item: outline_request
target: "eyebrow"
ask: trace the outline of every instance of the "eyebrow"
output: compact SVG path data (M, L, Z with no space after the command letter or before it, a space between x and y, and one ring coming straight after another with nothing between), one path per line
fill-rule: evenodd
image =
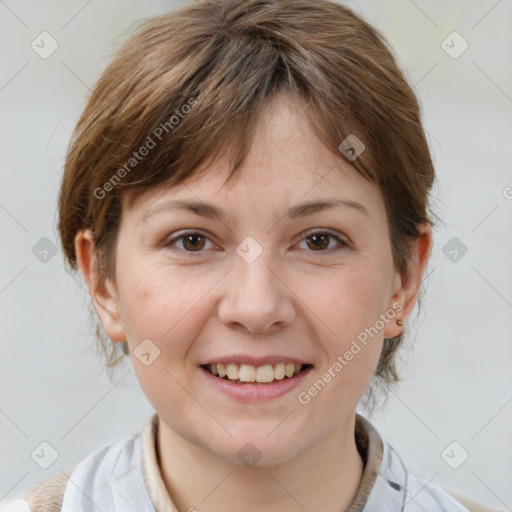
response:
M190 212L202 217L217 219L225 223L228 217L227 213L222 209L212 204L201 201L181 200L169 200L146 211L140 220L141 223L151 216L162 211L169 210L180 210ZM366 208L361 204L352 200L333 198L332 199L320 200L302 203L292 207L287 211L286 216L292 219L303 217L325 210L340 207L348 207L368 217L370 216Z

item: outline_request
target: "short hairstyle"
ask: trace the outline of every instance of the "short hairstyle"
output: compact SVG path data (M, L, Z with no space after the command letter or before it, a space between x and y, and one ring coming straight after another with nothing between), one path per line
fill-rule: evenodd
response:
M237 172L249 150L258 117L264 103L281 91L293 93L308 105L308 122L327 149L350 162L356 171L379 187L385 202L394 266L404 276L411 256L411 244L420 236L419 223L435 224L429 206L429 195L434 179L434 169L422 124L419 104L381 33L347 7L327 0L199 0L166 14L142 21L133 35L123 44L97 82L74 131L67 152L58 203L58 231L70 270L78 269L73 239L80 229L91 228L101 277L114 280L116 246L124 198L131 206L139 194L152 188L171 187L204 171L226 147L233 151L228 179ZM386 338L378 365L370 387L397 383L396 350L402 343L404 332L393 338ZM127 352L126 344L109 341L96 317L96 345L104 354L109 375ZM355 160L340 151L340 143L353 134L365 144L365 149Z

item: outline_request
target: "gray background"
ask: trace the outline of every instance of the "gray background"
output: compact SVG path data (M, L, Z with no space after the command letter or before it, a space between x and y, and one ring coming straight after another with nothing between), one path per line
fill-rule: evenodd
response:
M433 254L429 265L424 308L413 326L412 349L404 351L402 374L407 378L392 394L385 409L370 417L385 439L392 444L412 471L432 482L503 510L512 510L512 269L512 65L512 1L474 1L450 0L347 1L386 35L422 104L425 124L440 183L434 191L436 210L446 224L435 231ZM153 410L140 389L130 365L118 373L116 384L111 384L96 355L87 320L88 297L81 278L67 274L61 249L44 264L31 250L45 236L58 246L56 231L56 200L66 148L73 128L95 81L135 21L173 9L174 1L0 0L0 120L1 187L0 192L0 342L0 501L8 499L41 478L68 467L101 446L139 431ZM48 469L41 469L30 456L43 440L53 445L59 456ZM440 454L455 440L470 456L458 469L451 469ZM60 47L44 60L30 46L42 31L48 31ZM456 59L446 53L441 43L455 30L470 44L467 50ZM464 244L469 251L454 263L442 252L447 243ZM449 452L456 463L462 448ZM454 40L452 52L462 47Z

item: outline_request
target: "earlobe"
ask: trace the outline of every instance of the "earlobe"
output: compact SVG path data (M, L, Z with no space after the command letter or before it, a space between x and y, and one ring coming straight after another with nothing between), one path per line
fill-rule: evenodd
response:
M119 304L114 287L110 281L103 278L98 268L97 255L94 248L92 233L90 229L86 229L78 232L75 237L75 249L77 257L77 261L86 283L95 308L105 331L110 340L123 342L126 341L126 333L120 319L120 311Z
M393 297L388 307L393 308L396 312L396 319L401 320L404 325L407 318L413 309L417 299L424 275L425 269L432 250L432 230L430 224L422 224L419 229L421 234L415 241L411 251L411 256L406 276L401 276L397 271L395 274ZM388 323L383 334L387 338L391 338L397 336L403 330L396 321ZM396 304L400 304L400 309L399 311Z

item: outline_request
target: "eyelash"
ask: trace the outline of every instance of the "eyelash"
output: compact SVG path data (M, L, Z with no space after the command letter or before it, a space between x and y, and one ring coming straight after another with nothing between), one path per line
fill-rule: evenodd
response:
M184 253L189 257L196 257L201 256L204 250L194 251L188 251L184 249L179 249L173 246L174 243L183 239L190 235L199 235L210 241L209 237L198 231L187 231L171 239L164 243L164 246L171 251L176 253L180 252ZM335 241L339 243L339 246L334 248L315 251L311 250L308 252L328 253L330 254L349 247L349 244L332 232L324 230L315 230L304 233L300 241L304 240L316 234L323 234L332 237Z

